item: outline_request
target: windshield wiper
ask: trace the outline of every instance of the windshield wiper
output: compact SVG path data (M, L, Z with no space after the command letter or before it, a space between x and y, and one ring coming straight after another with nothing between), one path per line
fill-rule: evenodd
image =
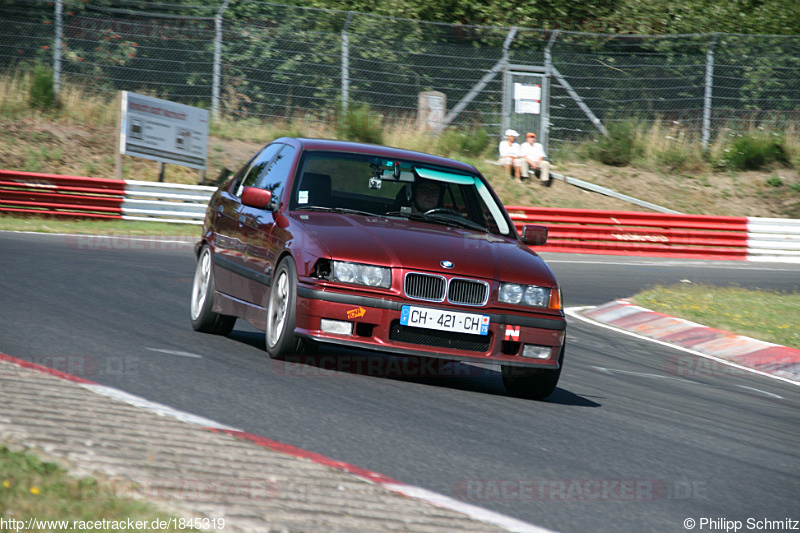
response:
M469 219L452 215L437 213L438 214L427 215L427 219L434 219L460 226L461 227L469 229L474 229L480 231L489 231L485 227L480 224Z
M387 212L387 216L399 216L407 218L411 220L434 223L445 225L452 225L485 232L489 232L487 228L480 224L471 220L461 217L440 213L436 213L429 215L399 211Z
M353 209L340 207L329 207L321 206L310 205L306 206L300 206L295 209L297 210L316 211L329 212L333 212L347 214L351 214L367 216L379 216L374 213Z

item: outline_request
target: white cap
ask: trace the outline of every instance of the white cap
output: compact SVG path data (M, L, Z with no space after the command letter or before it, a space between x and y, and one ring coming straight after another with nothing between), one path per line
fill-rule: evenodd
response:
M507 129L505 132L505 136L513 136L517 137L519 136L518 132L512 129Z

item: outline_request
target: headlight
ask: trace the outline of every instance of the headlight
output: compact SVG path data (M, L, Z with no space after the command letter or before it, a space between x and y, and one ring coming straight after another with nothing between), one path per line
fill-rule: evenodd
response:
M528 286L525 291L523 298L523 302L527 305L537 307L546 307L549 303L550 289L536 286Z
M521 300L525 289L522 285L508 283L501 284L499 295L499 301L506 303L518 304Z
M532 285L523 285L511 283L502 283L499 290L498 299L500 302L514 304L521 304L529 306L545 308L549 306L551 289Z
M332 280L340 282L358 284L373 287L389 288L391 285L391 271L389 268L350 262L336 261L332 261Z

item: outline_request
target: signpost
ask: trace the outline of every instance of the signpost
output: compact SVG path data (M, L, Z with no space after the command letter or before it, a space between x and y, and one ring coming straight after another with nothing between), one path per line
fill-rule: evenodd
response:
M122 154L158 161L161 165L160 181L163 181L163 165L170 163L200 170L202 180L207 164L207 144L209 121L209 111L202 109L122 90L119 138L116 171L118 180L122 178Z
M512 128L518 131L523 135L527 132L537 133L537 141L541 143L546 151L548 146L549 120L549 82L547 74L542 68L523 65L509 65L509 70L505 73L502 130Z

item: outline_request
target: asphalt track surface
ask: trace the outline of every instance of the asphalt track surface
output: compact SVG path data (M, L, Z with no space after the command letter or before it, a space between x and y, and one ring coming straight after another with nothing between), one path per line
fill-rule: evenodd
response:
M263 335L240 321L229 338L192 332L187 307L195 261L190 247L149 238L144 241L81 239L66 236L0 233L0 352L49 366L247 431L344 461L548 528L566 532L601 531L685 531L685 519L706 520L800 520L800 386L719 367L710 374L688 375L674 371L676 358L693 357L673 349L570 318L566 363L557 391L545 402L528 401L506 397L497 371L453 366L453 376L427 377L414 373L415 366L381 355L325 348L316 363L287 365L271 362L264 351ZM588 256L545 255L563 287L567 306L595 305L632 294L647 285L685 280L783 290L798 289L800 270L797 265ZM324 371L323 358L335 355L351 362L336 372ZM397 368L412 369L404 377L395 377Z

